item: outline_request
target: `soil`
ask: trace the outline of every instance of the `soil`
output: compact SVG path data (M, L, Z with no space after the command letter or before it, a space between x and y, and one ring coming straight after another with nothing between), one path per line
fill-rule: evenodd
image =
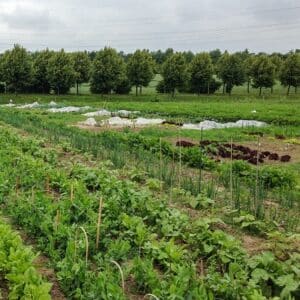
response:
M43 255L39 255L34 262L34 264L37 270L45 279L52 284L51 293L51 299L56 300L62 300L66 299L59 286L59 284L55 274L55 272L52 268L48 267L49 263L49 259Z
M266 244L266 241L262 238L255 236L243 234L242 236L241 234L242 244L245 249L246 249L247 253L251 256L262 252L268 250L268 248Z
M0 274L0 299L6 300L7 298L8 300L9 289L7 281L4 279L4 275L2 274Z

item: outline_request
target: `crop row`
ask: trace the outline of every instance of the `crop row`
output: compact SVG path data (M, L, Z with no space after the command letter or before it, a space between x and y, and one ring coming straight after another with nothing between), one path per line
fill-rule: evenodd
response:
M281 295L282 299L292 294L295 298L299 293L298 287L299 277L299 256L292 255L284 262L278 261L273 254L269 252L250 258L246 254L235 239L213 226L221 220L205 219L194 221L177 209L168 207L167 199L156 199L146 190L127 180L121 180L116 177L116 171L110 171L108 165L102 164L94 168L78 164L68 165L65 161L62 167L58 163L56 150L43 149L43 143L33 139L21 139L9 130L0 130L1 161L1 196L6 212L29 233L37 237L39 246L49 255L55 266L62 288L68 297L80 299L119 299L130 298L133 294L143 295L151 293L162 299L263 299Z
M35 268L33 262L35 258L35 255L30 248L24 245L19 235L11 229L12 228L0 219L0 271L3 276L2 280L6 280L8 283L9 294L8 292L8 299L21 299L44 300L51 299L49 293L51 286L51 284L45 282Z
M165 141L155 138L147 138L137 133L104 132L100 133L94 133L83 131L77 128L69 127L54 119L46 120L43 116L28 112L13 112L2 110L0 114L0 119L17 127L22 128L31 133L47 138L55 143L60 142L65 144L65 148L71 146L85 153L91 153L95 158L112 161L116 168L129 168L138 170L133 177L140 177L140 173L144 172L150 176L163 182L163 187L171 189L178 186L195 196L204 191L210 197L214 198L219 185L224 185L231 195L231 204L235 209L244 210L255 215L260 218L264 218L265 214L263 210L265 199L276 199L282 206L292 209L297 205L296 176L291 171L268 166L260 168L257 174L257 168L248 166L248 164L237 161L233 165L224 163L218 165L208 157L205 150L197 147L190 148L176 147ZM208 184L206 192L202 169L208 169L216 173ZM297 227L298 221L286 214L287 226ZM193 168L193 176L189 176L192 171L186 170L188 175L184 177L184 164ZM253 209L253 201L257 203ZM221 197L226 198L225 192Z

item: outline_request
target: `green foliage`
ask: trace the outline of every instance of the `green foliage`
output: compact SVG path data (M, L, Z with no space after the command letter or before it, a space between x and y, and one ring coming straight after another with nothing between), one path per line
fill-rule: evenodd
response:
M91 83L90 87L92 93L98 93L107 94L116 91L117 87L126 79L126 70L124 61L113 48L105 48L98 52L92 64Z
M8 89L16 93L28 90L29 87L32 81L32 62L30 57L28 53L25 48L24 48L19 45L15 45L12 50L7 50L4 54L2 58L2 62L1 66L3 75L3 78L7 85Z
M73 64L75 73L75 79L77 87L77 94L79 93L78 89L78 85L89 81L91 68L91 64L90 59L87 53L88 52L74 52L76 53L72 53Z
M183 55L180 53L175 53L166 60L162 67L162 73L164 84L166 88L166 91L171 91L172 95L173 97L176 89L179 89L185 87L188 81L189 77L187 65Z
M261 93L262 88L272 88L275 82L276 70L276 66L274 65L269 57L265 55L257 55L253 61L251 68L252 86L255 88L259 88L260 90L260 95Z
M218 62L217 67L217 74L218 76L222 81L226 88L226 92L231 93L233 87L236 86L242 85L245 81L245 71L242 60L241 59L238 55L232 54L227 53L229 52L225 52L221 57Z
M33 81L31 89L35 92L48 93L50 93L51 87L48 76L47 75L49 63L49 59L54 55L54 52L47 49L45 50L37 53L34 58L33 63Z
M17 299L50 300L51 298L49 294L51 286L50 284L44 282L33 266L33 261L35 257L30 248L23 246L20 236L13 232L9 226L2 223L2 220L0 223L0 234L1 238L0 243L0 267L1 273L4 273L5 277L8 281L10 290L9 295L9 299Z
M288 93L287 91L288 95L290 90L290 86L297 88L300 84L300 54L298 53L290 53L283 63L281 68L279 77L282 85L287 86L288 86Z
M214 71L214 69L210 55L207 53L203 52L196 55L193 59L190 65L190 74L191 78L190 81L191 91L199 94L201 93L205 93L209 94L210 92L210 83L212 82Z
M149 52L145 50L142 51L137 49L129 59L127 63L127 74L128 78L131 83L131 84L136 86L136 94L138 91L138 87L142 86L147 87L150 82L154 76L154 63L152 58Z
M70 55L61 50L61 51L57 52L50 57L48 63L47 70L47 74L48 80L52 89L53 89L56 94L64 94L68 92L70 88L74 83L75 78L75 74L73 66L73 62Z
M280 168L271 166L266 166L261 169L261 170L259 175L262 182L265 187L270 188L275 188L286 187L291 188L295 187L296 183L296 175L294 172L287 169Z

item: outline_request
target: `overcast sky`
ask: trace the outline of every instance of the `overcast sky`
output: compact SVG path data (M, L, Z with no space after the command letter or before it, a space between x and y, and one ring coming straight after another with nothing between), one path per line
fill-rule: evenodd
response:
M153 50L171 47L177 50L203 51L218 48L231 51L242 50L247 48L254 52L263 51L270 52L277 51L286 52L291 49L300 48L300 0L255 0L249 1L237 0L113 0L6 0L0 0L0 51L11 48L14 43L19 43L30 50L41 49L47 47L53 49L63 48L68 51L79 50L97 50L107 45L129 53L138 48L147 48Z

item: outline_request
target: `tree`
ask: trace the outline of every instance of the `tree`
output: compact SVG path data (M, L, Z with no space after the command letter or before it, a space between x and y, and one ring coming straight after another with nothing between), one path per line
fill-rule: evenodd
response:
M283 63L281 68L279 78L281 82L282 85L288 87L287 91L287 95L289 95L291 85L295 88L295 92L297 91L297 87L300 86L300 54L299 52L297 53L290 53L286 59Z
M222 51L221 53L220 49L216 49L211 51L210 50L209 54L211 57L213 65L216 65L221 56L222 56Z
M278 80L279 78L281 68L282 64L282 60L281 58L278 54L274 53L270 56L271 61L275 67L275 80ZM271 88L271 93L273 93L273 85Z
M165 87L167 90L171 91L172 97L174 97L176 89L184 87L188 80L189 76L186 62L183 55L180 53L175 53L168 58L163 65L162 70L162 74Z
M26 50L26 49L19 45L14 45L14 48L5 52L3 56L2 67L3 78L7 85L8 89L12 90L16 93L23 91L26 91L29 87L31 83L32 79L32 62L30 56Z
M114 49L106 47L98 52L94 60L92 65L91 82L91 86L90 88L92 93L112 93L110 92L115 91L120 84L126 77L126 67L124 61L117 53Z
M154 62L151 56L148 51L142 50L144 51L138 50L136 50L134 54L129 58L127 66L127 73L129 81L136 87L136 95L138 95L138 87L140 87L140 95L141 93L141 87L144 86L144 87L148 86L154 75Z
M76 52L72 54L75 74L76 88L76 92L78 96L79 92L79 85L85 82L88 82L90 77L91 64L90 59L87 53L88 52Z
M275 66L272 62L270 58L266 55L262 54L264 55L260 55L256 56L252 64L251 70L251 74L252 80L253 81L252 86L255 88L259 88L259 95L261 95L262 88L272 88L275 82Z
M49 79L47 75L47 70L49 62L49 60L54 54L54 52L47 49L37 53L34 57L33 64L33 73L32 90L35 92L50 93L51 86L50 85Z
M241 59L238 55L232 54L230 54L226 51L221 57L218 62L217 65L217 73L218 77L222 80L223 84L223 92L224 94L225 89L227 93L231 94L232 89L235 85L237 86L242 85L245 81L245 71L243 63Z
M71 56L62 49L62 50L52 55L49 61L47 68L47 74L50 85L54 92L58 94L62 94L67 93L75 81L75 72L73 66L73 62Z
M191 78L190 80L191 90L199 94L204 90L209 94L210 92L210 83L212 82L214 69L211 58L209 54L204 52L196 55L192 61L190 67L190 74Z
M252 55L248 57L244 62L245 75L247 84L247 92L249 95L250 91L251 77L251 75L252 65L254 60L254 56Z

